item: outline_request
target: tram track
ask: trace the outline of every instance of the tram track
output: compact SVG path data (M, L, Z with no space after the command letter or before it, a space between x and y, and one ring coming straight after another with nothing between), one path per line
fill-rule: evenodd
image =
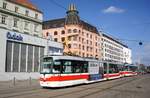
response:
M83 94L85 95L78 97L81 98L85 98L87 96L95 94L101 92L108 91L106 90L111 89L115 87L127 84L132 82L133 81L137 80L139 79L137 75L136 77L131 77L133 78L127 77L128 78L131 80L126 79L122 79L122 78L119 80L115 80L107 81L107 85L108 83L107 87L102 87L104 88L100 87L104 84L106 85L106 82L102 82L100 83L104 83L99 86L95 85L97 86L87 87L82 87L86 85L77 86L77 87L82 88L84 89L76 90L72 91L56 95L48 97L49 98L54 98L68 95L75 94L81 92L79 93L83 92L93 89L99 89L95 91L87 94ZM48 90L38 88L34 88L32 89L27 89L21 90L20 88L20 91L16 93L15 92L10 94L10 95L5 96L1 97L1 96L0 97L1 98L10 98L15 97L15 98L26 95L33 95L39 93L49 93L51 91L51 92L56 91L56 93L58 89L54 90ZM113 81L111 82L116 81L118 82L112 85L108 84L109 82ZM0 95L1 95L3 93L0 93ZM3 94L4 95L7 95L5 94L7 93ZM65 88L68 89L70 88ZM95 84L97 84L96 82ZM91 83L90 85L92 85Z
M101 89L91 93L88 93L89 94L84 95L77 98L85 98L86 96L93 95L93 94L99 93L99 92L104 92L104 91L107 91L108 89L111 89L115 87L121 86L132 82L132 81L139 80L139 78L137 77L136 78L134 77L135 78L127 81L124 81L122 79L116 82L121 82L116 84L105 88L103 88L101 86L95 86L94 87L92 86L92 87L88 87L87 89L86 87L84 89L78 90L77 91L67 92L68 93L60 94L60 95L55 95L55 96L52 96L47 98L56 98L61 96L62 97L62 96L71 95L73 94L84 92L88 90L91 90L91 89ZM113 81L113 80L112 80ZM122 82L123 81L123 82Z

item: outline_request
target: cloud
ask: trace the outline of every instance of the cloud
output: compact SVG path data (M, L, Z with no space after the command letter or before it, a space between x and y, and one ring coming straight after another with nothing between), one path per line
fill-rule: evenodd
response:
M107 8L102 11L104 13L121 13L125 12L125 10L120 8L114 7L116 6L111 6Z

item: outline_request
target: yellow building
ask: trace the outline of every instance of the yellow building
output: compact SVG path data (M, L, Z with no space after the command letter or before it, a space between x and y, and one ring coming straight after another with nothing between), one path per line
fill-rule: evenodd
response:
M96 58L100 59L101 55L100 50L100 43L101 37L97 29L97 28L86 22L80 19L79 15L77 14L79 13L76 8L75 5L71 4L69 7L68 11L65 13L67 14L65 18L56 19L52 20L45 21L43 24L43 35L44 37L48 37L50 34L54 40L55 41L60 42L64 44L64 52L66 53L70 52L76 55L83 57L89 57Z

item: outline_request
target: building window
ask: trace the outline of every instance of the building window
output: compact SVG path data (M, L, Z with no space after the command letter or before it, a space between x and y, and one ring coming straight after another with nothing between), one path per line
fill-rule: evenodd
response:
M79 49L81 49L81 45L79 43Z
M65 41L65 37L62 37L61 40L63 43Z
M38 14L36 13L35 15L35 19L38 19Z
M79 30L79 34L81 31L82 30Z
M87 51L89 51L89 46L87 46Z
M68 36L68 41L71 41L71 36Z
M79 37L79 43L81 41L81 37Z
M83 37L84 36L84 32L82 32Z
M65 33L64 29L62 32L61 30L61 34L65 34Z
M95 46L97 46L97 42L96 41Z
M57 42L59 40L56 38L54 38L54 41Z
M95 38L97 41L97 36Z
M90 41L90 45L92 45L92 41Z
M88 39L89 35L87 32L87 37Z
M34 32L38 32L38 24L34 24Z
M92 46L90 49L91 53L93 50Z
M25 30L29 30L29 22L25 22L24 30L25 28Z
M82 50L84 50L84 46L82 46Z
M96 48L96 54L98 52Z
M27 16L29 15L29 11L27 9L25 12L26 17Z
M14 18L14 23L13 27L17 27L16 28L18 27L18 23L19 19Z
M84 43L84 38L82 38L82 43Z
M33 72L38 72L40 68L39 56L40 57L42 57L44 54L44 48L40 46L31 45L27 44L19 43L17 42L7 41L6 54L6 62L5 69L6 67L5 71L8 72L31 72L35 71ZM34 61L34 65L33 63Z
M68 44L68 48L71 48L71 44Z
M76 33L77 33L77 29L74 29L73 32Z
M87 44L89 44L89 41L87 39Z
M73 44L73 48L77 49L75 48L77 48L77 44Z
M58 34L56 30L54 33L54 35L57 35Z
M85 57L85 55L86 54L82 53L82 56Z
M2 15L1 23L4 24L6 24L6 16Z
M3 2L3 8L6 9L7 5L7 3Z
M92 35L90 35L91 40L92 39Z
M68 29L68 33L71 33L72 32L71 29Z
M15 12L18 12L18 9L20 8L16 7L15 8Z
M73 39L75 41L77 41L77 36L74 36Z
M87 57L89 57L89 54L87 54Z

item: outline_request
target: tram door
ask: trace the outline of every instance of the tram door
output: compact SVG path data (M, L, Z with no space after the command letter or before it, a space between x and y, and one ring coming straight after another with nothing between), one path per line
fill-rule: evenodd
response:
M101 62L99 62L99 70L100 78L103 78L104 76L104 64Z

